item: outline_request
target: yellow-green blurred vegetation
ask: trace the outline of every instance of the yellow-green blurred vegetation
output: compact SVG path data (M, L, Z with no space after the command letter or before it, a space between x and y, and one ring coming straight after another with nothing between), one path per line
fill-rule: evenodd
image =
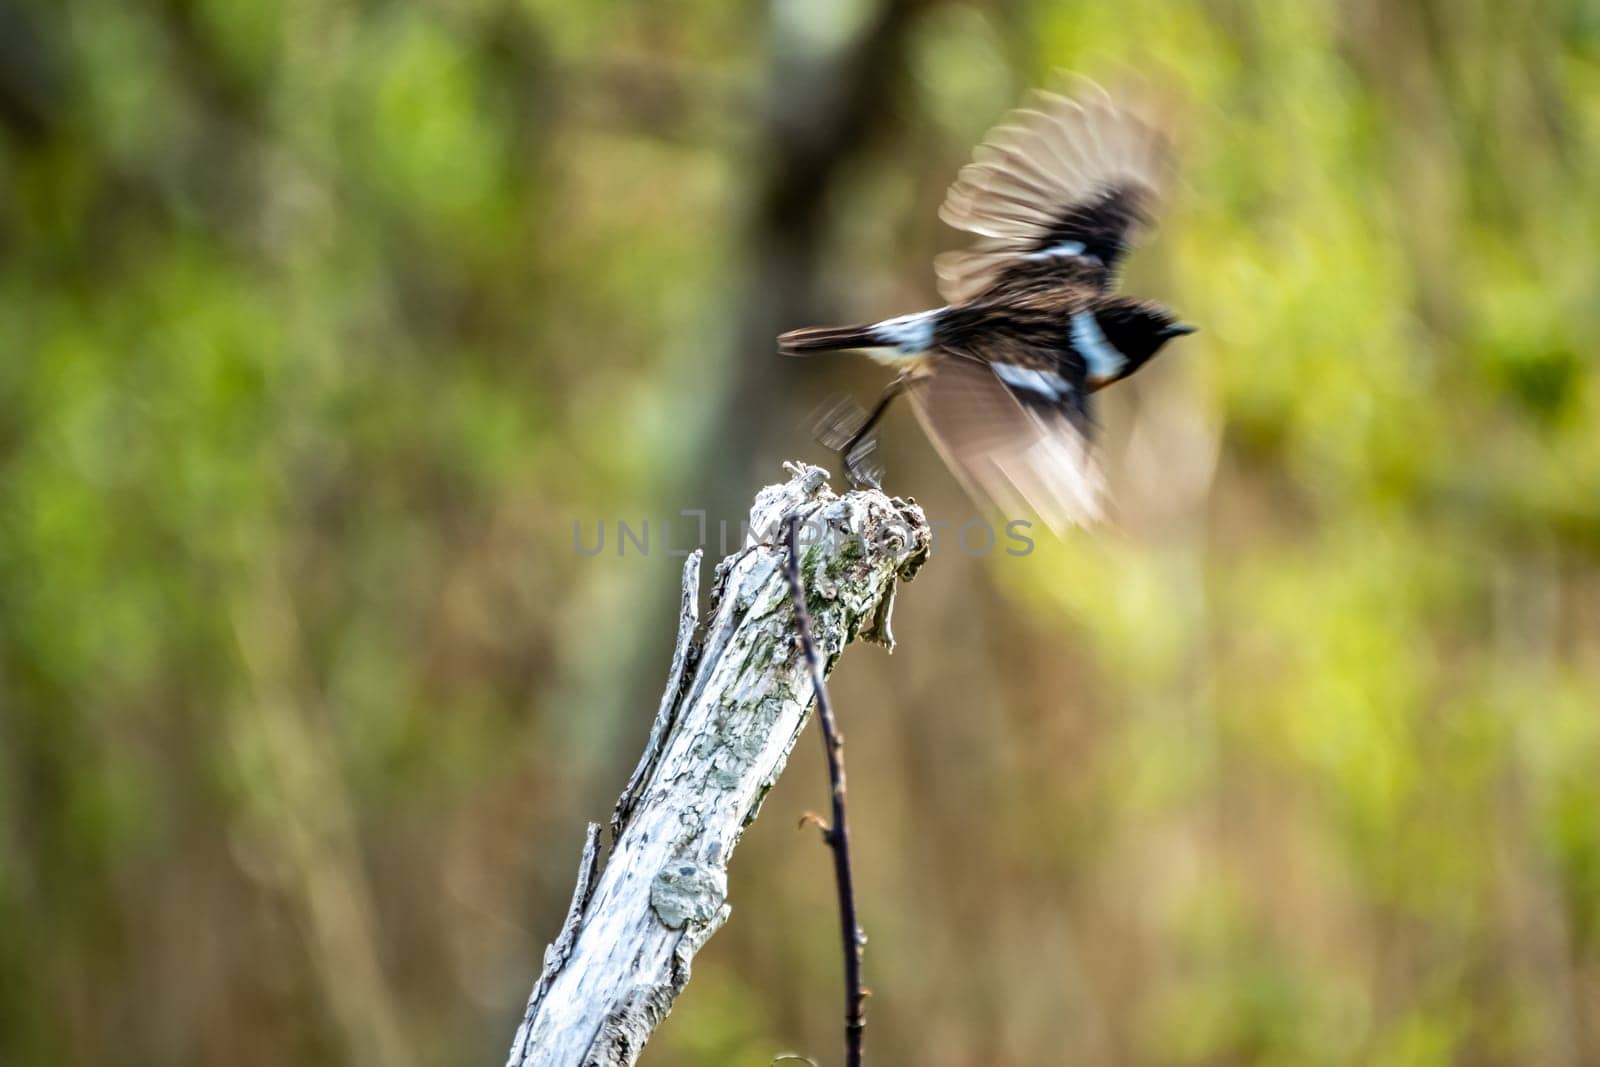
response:
M829 392L873 393L884 371L861 360L779 361L770 340L781 328L905 312L935 302L929 257L956 242L934 219L944 187L988 123L1056 69L1143 80L1171 101L1184 167L1157 234L1132 259L1127 284L1201 325L1103 409L1121 523L1018 558L943 551L899 597L897 653L852 649L833 693L847 734L870 1000L869 1057L882 1064L1600 1064L1600 6L1592 0L1373 0L1152 2L356 0L0 0L0 1063L446 1064L499 1062L570 892L585 820L605 815L645 736L669 648L678 561L660 550L659 521L696 506L733 521L786 456L822 460L807 418ZM841 994L827 855L793 817L825 801L819 746L807 739L734 860L731 916L644 1058L647 1064L763 1064L783 1050L836 1056ZM889 485L955 525L976 514L901 411L882 444ZM652 554L578 556L571 528L622 519L656 528Z

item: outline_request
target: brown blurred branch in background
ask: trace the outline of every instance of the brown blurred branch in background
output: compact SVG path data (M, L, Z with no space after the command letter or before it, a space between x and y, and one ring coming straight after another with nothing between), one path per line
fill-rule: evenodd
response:
M726 366L728 388L704 454L711 486L744 486L756 468L785 447L773 428L782 424L750 415L773 409L773 398L785 396L808 376L789 361L749 358L751 353L770 352L777 334L819 316L817 287L828 231L828 204L839 188L842 174L888 141L898 126L894 102L904 94L908 50L918 19L938 5L931 0L885 0L853 38L830 50L805 46L804 35L788 31L780 17L769 27L771 62L756 157L764 162L760 180L753 184L742 273L746 286L736 305L741 311Z
M509 1065L631 1065L689 980L692 958L728 917L727 865L734 848L782 770L816 698L823 719L834 786L833 842L845 901L851 1064L859 1063L861 1024L859 951L844 834L844 777L822 675L856 636L890 645L889 614L896 583L915 574L931 547L931 532L919 507L873 490L834 495L821 468L791 464L791 481L761 490L751 512L748 544L718 565L712 591L712 614L699 636L695 609L700 553L688 557L673 668L644 754L615 811L611 857L599 868L599 827L591 823L576 887L563 929L549 948L510 1052ZM800 522L816 533L799 558L794 527ZM778 536L788 522L788 552Z
M844 960L846 1067L861 1067L865 1023L864 1004L866 993L862 986L861 965L865 935L859 924L851 860L847 818L846 779L843 757L843 737L839 734L826 689L823 668L813 637L800 566L799 515L791 512L786 525L787 554L784 568L794 609L797 632L814 691L819 726L823 735L831 789L831 820L821 825L823 839L832 852L839 905Z

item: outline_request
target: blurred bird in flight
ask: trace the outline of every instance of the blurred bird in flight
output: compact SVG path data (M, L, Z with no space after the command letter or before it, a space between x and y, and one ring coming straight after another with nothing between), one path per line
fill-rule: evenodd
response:
M900 371L868 416L832 433L852 484L876 482L864 462L874 446L872 431L896 396L905 392L946 463L973 496L1013 515L1028 508L1055 531L1102 518L1103 479L1094 455L1091 394L1136 372L1171 339L1194 331L1157 303L1116 294L1117 271L1138 229L1149 223L1171 162L1164 134L1085 81L1068 96L1039 91L989 133L949 189L939 215L947 224L976 236L969 249L940 255L935 264L943 307L856 326L797 329L778 337L780 353L799 356L829 350L860 349Z

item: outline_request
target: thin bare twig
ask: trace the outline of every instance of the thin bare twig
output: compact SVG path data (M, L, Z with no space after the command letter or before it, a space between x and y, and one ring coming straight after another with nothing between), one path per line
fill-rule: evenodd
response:
M825 685L822 664L815 644L801 576L798 530L799 512L790 512L786 522L787 551L785 569L801 644L815 694L818 721L823 734L831 787L832 809L831 823L822 825L822 837L832 852L839 905L844 961L846 1065L852 1067L861 1066L865 1018L864 1004L866 993L861 984L861 962L865 935L858 923L846 812L846 779L843 756L843 739L839 734Z

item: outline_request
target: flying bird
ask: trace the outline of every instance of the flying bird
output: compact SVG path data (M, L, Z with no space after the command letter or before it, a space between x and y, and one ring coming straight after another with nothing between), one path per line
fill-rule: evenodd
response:
M907 394L928 436L969 493L1013 516L1026 507L1056 532L1103 518L1103 480L1093 449L1092 393L1134 374L1171 339L1194 331L1162 305L1116 293L1117 272L1138 230L1149 223L1170 165L1169 142L1161 131L1086 82L1070 96L1038 91L987 134L947 192L939 218L976 238L967 249L938 256L935 267L945 306L862 325L797 329L778 337L779 352L794 356L858 348L900 372L839 448L852 484L874 481L864 464L873 429L897 395Z

